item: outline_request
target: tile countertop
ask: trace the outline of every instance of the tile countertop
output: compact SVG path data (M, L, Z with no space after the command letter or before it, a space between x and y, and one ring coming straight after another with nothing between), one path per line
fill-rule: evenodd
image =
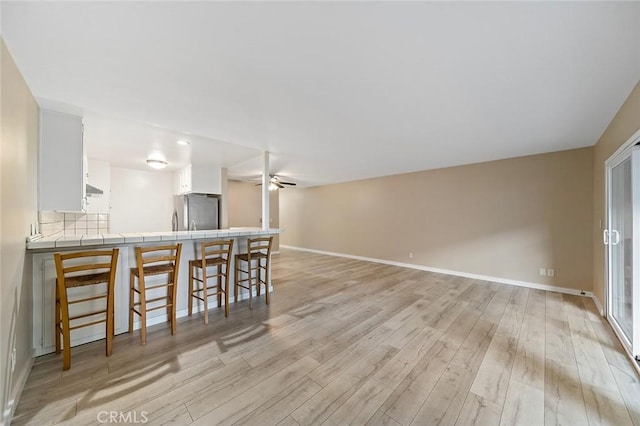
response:
M242 227L216 230L186 231L111 234L101 234L77 236L47 237L27 243L26 248L29 250L43 250L55 248L123 244L159 241L169 241L213 238L251 236L249 235L270 235L282 233L280 229L272 228L265 230L260 228Z

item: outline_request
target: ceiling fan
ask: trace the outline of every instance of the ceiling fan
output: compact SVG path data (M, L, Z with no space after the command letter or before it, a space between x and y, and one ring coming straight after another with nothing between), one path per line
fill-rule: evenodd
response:
M284 184L285 185L292 186L296 186L297 184L296 183L283 181L281 179L278 175L272 174L269 175L270 178L269 181L269 188L270 190L274 190L280 188L285 188ZM254 186L260 186L262 185L261 181Z

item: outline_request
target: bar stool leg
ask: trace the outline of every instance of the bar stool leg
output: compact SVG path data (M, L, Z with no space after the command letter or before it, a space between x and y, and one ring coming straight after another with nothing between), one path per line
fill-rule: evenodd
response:
M141 321L141 333L140 337L142 346L146 344L146 293L144 281L144 275L138 276L140 305L139 305Z
M269 263L266 259L265 261L264 276L265 276L264 280L265 286L265 296L266 304L268 305L270 300L269 287Z
M170 308L171 322L171 335L175 335L177 331L176 306L177 285L176 281L177 277L171 272L171 299L170 297L171 304Z
M135 283L135 277L131 272L130 274L130 280L129 303L129 326L128 333L132 333L133 331L133 322L134 318L133 317L134 313L135 293L134 289Z
M238 285L239 275L238 264L239 260L236 256L234 264L234 274L235 278L234 283L234 303L238 303Z
M207 292L208 294L207 287L207 274L206 267L205 265L205 269L202 270L202 286L203 290L202 295L204 306L204 323L208 325L208 297Z
M248 282L249 300L249 306L251 310L252 308L252 292L253 294L252 287L252 266L249 260L248 265Z
M193 293L194 289L193 287L194 281L193 279L195 266L191 265L189 265L189 287L188 308L188 315L192 317L193 307Z
M114 329L114 295L112 290L108 295L107 304L107 319L106 330L106 356L111 356L112 352L113 345Z
M172 319L171 314L171 309L172 309L170 305L171 301L171 286L167 286L166 289L166 299L167 303L166 310L167 322L171 323ZM172 274L168 272L168 282L172 282Z
M225 266L225 274L224 278L225 284L224 294L225 302L225 317L228 317L229 313L229 271L227 266ZM222 266L219 267L222 268Z
M60 308L62 316L61 320L62 330L63 359L63 370L67 370L70 369L70 340L69 319L68 304L67 302L66 289L60 289L61 308Z
M59 299L57 280L56 281L56 291L55 322L55 344L56 349L55 354L59 354L61 350L60 334L61 332L60 328L61 325L60 297Z
M222 265L217 265L216 267L217 283L217 297L218 307L222 307L222 292L221 294L222 288L222 279L221 275L222 271Z
M261 260L257 258L256 265L256 272L257 276L256 278L257 296L259 297L261 294L261 287L260 283L261 277Z

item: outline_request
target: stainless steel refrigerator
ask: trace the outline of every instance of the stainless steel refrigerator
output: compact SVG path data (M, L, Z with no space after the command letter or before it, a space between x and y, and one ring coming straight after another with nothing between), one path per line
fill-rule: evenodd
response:
M201 194L191 193L193 194L179 195L174 197L174 211L172 221L172 229L175 231L192 230L206 230L219 229L219 200L218 196L207 194Z

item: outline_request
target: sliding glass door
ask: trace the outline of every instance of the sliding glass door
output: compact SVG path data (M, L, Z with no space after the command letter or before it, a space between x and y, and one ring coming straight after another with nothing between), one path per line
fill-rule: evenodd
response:
M607 163L607 225L603 237L607 248L608 280L607 317L628 351L634 356L640 355L640 287L639 272L636 267L640 249L638 234L640 211L637 207L640 201L640 150L637 146Z

